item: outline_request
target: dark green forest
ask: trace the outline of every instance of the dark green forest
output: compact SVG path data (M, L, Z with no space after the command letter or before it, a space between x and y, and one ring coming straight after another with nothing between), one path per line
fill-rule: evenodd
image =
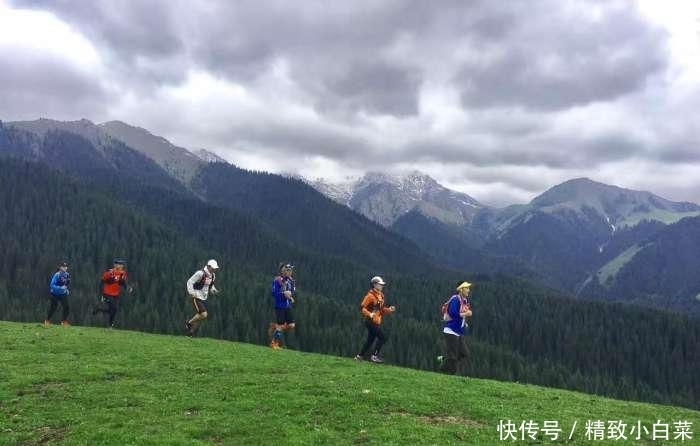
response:
M429 273L435 268L423 252L411 241L372 222L363 216L322 196L310 186L299 180L266 173L250 172L225 163L211 163L204 167L193 183L193 190L211 204L255 216L277 232L307 250L359 261L366 267L386 270L401 265L401 271L415 273Z
M435 219L430 218L414 210L398 218L392 225L392 230L412 240L423 250L432 254L435 263L451 269L478 272L488 274L501 274L513 277L525 278L542 283L546 282L546 278L514 256L499 256L485 252L484 250L476 247L480 244L473 239L476 237L470 237L466 228L451 227Z
M59 260L68 259L73 280L71 300L73 324L101 325L101 318L90 315L90 307L97 299L98 275L116 257L126 257L134 294L124 296L117 328L181 335L184 320L192 313L185 291L185 280L209 258L216 258L222 266L217 282L223 293L211 299L210 316L200 335L266 345L266 328L273 315L269 287L277 261L296 263L299 294L296 312L301 350L351 357L356 353L365 335L357 308L372 275L381 273L388 282L386 299L399 309L385 324L390 339L383 354L390 363L434 371L436 356L441 353L439 308L459 280L475 281L473 335L470 339L470 358L462 373L471 376L533 383L628 399L650 401L700 408L700 328L696 321L679 315L622 305L570 299L560 293L507 277L441 271L410 256L383 254L368 262L364 229L336 233L337 246L329 236L314 244L290 236L261 216L259 208L248 214L241 209L204 202L191 193L178 190L176 186L159 188L151 177L131 178L133 166L97 175L87 172L79 179L37 163L5 158L0 160L0 241L4 255L0 259L0 319L41 322L47 306L48 280ZM311 223L337 222L336 206L317 206L315 219L295 221L293 232L328 233ZM256 180L257 193L274 196L280 184ZM354 246L355 238L362 248L340 256L343 246ZM304 201L304 188L295 199ZM384 230L371 228L381 238Z

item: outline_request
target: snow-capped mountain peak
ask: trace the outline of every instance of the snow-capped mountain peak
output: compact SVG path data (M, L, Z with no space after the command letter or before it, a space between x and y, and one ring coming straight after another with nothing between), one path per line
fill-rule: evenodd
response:
M433 178L419 171L414 171L401 175L392 175L387 173L370 171L357 180L348 179L340 182L331 182L322 178L308 183L330 198L363 214L374 221L386 226L391 226L398 218L411 211L415 210L425 215L450 224L461 225L471 220L476 211L485 207L468 195L448 189L441 185Z
M341 204L348 206L353 194L353 191L357 183L358 179L347 179L346 181L336 182L332 182L324 178L318 178L312 181L308 181L306 182L323 194L335 201Z

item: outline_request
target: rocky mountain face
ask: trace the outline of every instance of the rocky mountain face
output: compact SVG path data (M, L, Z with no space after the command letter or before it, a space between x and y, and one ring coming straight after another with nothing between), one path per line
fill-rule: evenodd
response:
M41 119L36 121L0 123L0 154L42 162L55 169L64 171L76 176L96 180L108 187L115 187L119 184L138 184L142 186L156 186L164 190L187 194L187 186L167 172L152 159L105 132L98 126L87 120L64 122Z
M90 142L97 150L102 152L118 143L125 145L139 152L156 163L177 180L187 186L191 181L205 162L203 159L184 148L176 146L162 137L154 135L145 129L127 124L120 121L111 121L100 124L96 124L86 119L75 121L58 121L44 118L33 121L7 122L6 125L24 130L43 138L51 131L63 131L78 135Z
M176 146L164 138L154 135L145 129L129 125L120 121L111 121L98 125L99 129L130 146L153 160L169 173L179 180L188 185L199 170L203 164L203 159L184 148Z
M415 171L406 175L396 176L374 172L369 172L359 179L336 183L332 183L322 179L310 182L312 186L332 199L351 208L383 226L389 227L404 215L414 210L430 218L434 218L443 223L454 226L462 226L470 224L477 212L486 207L468 195L445 188L428 175Z

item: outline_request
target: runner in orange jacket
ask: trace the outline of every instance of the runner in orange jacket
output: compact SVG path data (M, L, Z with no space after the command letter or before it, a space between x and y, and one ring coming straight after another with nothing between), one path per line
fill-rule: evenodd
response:
M385 304L383 290L385 283L381 277L375 276L370 280L371 288L364 298L360 306L361 313L365 321L365 325L367 329L367 339L361 350L354 358L358 361L362 361L376 339L376 344L369 361L376 363L383 363L384 361L379 355L381 348L386 343L387 338L381 328L382 316L395 312L395 306L386 307Z

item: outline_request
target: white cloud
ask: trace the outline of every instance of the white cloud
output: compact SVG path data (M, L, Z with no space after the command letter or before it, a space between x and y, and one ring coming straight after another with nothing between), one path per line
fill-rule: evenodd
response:
M42 11L12 9L0 3L0 49L6 49L11 48L17 52L32 53L35 57L58 58L87 72L98 74L101 62L98 52L89 40L50 13ZM7 63L13 63L9 59Z
M694 82L698 80L697 76L700 72L700 3L692 1L678 0L673 0L661 2L656 0L637 0L640 9L647 19L664 27L670 36L669 43L672 54L672 61L678 68Z

